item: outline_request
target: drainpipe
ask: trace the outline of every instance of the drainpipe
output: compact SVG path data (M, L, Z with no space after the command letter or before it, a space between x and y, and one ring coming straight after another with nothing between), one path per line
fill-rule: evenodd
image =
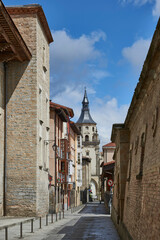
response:
M4 166L3 170L4 172L3 176L4 174L3 181L3 215L6 216L6 200L7 184L7 64L8 63L4 62Z
M55 141L54 139L55 143L55 213L56 211L56 201L57 193L56 195L57 188L56 190L57 182L57 176L56 169L57 171L56 167L57 169L56 155L56 150L57 152L56 145L56 110L55 113L55 124L54 122L55 126Z

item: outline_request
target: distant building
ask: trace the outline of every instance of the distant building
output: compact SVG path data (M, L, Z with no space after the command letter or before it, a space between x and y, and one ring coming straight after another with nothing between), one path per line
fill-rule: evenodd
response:
M80 204L80 187L82 183L82 162L81 158L82 154L81 141L81 134L74 122L69 119L75 115L72 109L68 107L51 102L50 103L50 150L50 160L49 171L50 183L49 187L50 195L50 212L58 212L64 208L66 210L72 206L76 206Z
M114 162L113 157L116 147L115 143L111 142L103 146L102 147L103 152L102 153L102 157L103 161L100 166L101 166L102 170L101 171L101 200L104 200L104 194L110 194L110 186L108 186L108 180L110 180L114 181L114 172L115 160ZM110 197L108 195L107 199L108 201Z
M91 189L93 199L94 198L99 198L99 184L100 168L100 164L99 155L100 157L99 149L99 145L100 143L96 123L92 118L90 114L89 105L89 103L86 90L85 89L84 97L82 103L82 107L81 114L76 124L80 131L81 131L82 137L82 147L83 145L82 154L82 158L85 159L90 159L89 170L90 173L89 178L89 184L88 189L92 188Z
M114 160L113 159L114 152L116 148L116 147L115 143L111 142L107 144L102 146L102 154L104 163L107 163Z
M68 111L63 106L63 108L59 105L55 103L51 102L50 103L50 135L49 142L50 146L49 163L49 176L50 180L49 191L49 207L50 213L57 212L61 210L62 210L63 201L67 202L66 196L67 192L67 186L65 185L67 181L68 171L68 160L69 144L68 140L63 138L63 126L64 122L68 122L68 120L67 116L70 116ZM66 171L67 168L67 173Z
M45 15L41 6L37 4L5 8L1 0L0 3L0 81L0 128L1 126L0 134L0 215L23 216L30 216L43 215L47 213L49 205L48 200L49 193L48 188L48 180L49 150L47 141L49 138L49 45L53 40Z

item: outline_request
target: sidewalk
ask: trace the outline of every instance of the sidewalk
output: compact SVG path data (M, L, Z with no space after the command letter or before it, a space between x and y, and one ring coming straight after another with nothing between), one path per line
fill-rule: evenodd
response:
M57 214L57 218L56 219L56 214L51 215L50 213L47 217L39 218L24 218L4 217L0 218L0 240L9 240L18 239L22 238L27 240L32 239L36 240L45 239L47 235L47 231L48 232L55 229L56 228L61 226L68 222L68 221L72 216L72 212L78 211L84 207L83 205L81 206L76 207L78 208L69 209L68 211L64 211L64 219L63 216L63 212Z

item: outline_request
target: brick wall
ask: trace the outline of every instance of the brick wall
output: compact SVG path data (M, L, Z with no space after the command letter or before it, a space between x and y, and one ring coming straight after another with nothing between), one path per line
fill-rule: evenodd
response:
M159 208L160 200L160 157L160 104L159 106L160 98L160 57L158 48L160 41L160 22L159 22L151 44L151 46L141 74L139 82L136 89L124 126L124 128L128 130L130 134L129 145L126 155L128 162L128 167L124 170L126 177L123 207L121 204L121 199L115 197L120 194L118 188L118 183L115 182L112 217L117 227L122 239L146 240L153 239L159 239L160 233L159 220L160 222L160 212ZM115 179L120 176L121 168L120 164L122 156L119 147L120 141L118 138L119 130L115 137L117 150L116 156ZM120 189L123 183L119 180ZM114 136L114 131L112 131L112 136Z
M157 239L160 235L160 229L158 225L160 213L159 209L160 197L159 186L160 188L160 162L159 158L160 154L160 123L159 119L160 115L158 114L157 124L155 136L153 136L153 118L157 108L159 114L160 112L159 102L160 98L159 66L155 69L149 74L150 82L149 88L147 90L147 97L143 98L139 107L137 108L135 116L132 120L130 124L130 131L131 133L130 142L132 145L137 147L137 151L134 147L132 151L131 175L130 180L126 186L125 208L124 215L124 222L132 237L137 240L150 239ZM141 139L142 135L146 130L146 138L144 154L143 171L143 175L141 179L136 179L140 171L140 167L142 156L141 157L142 152ZM137 136L139 138L139 142L137 146L136 145ZM154 79L155 74L157 77Z
M4 64L0 63L0 216L4 215L3 214L3 176L4 158L4 70L3 65Z

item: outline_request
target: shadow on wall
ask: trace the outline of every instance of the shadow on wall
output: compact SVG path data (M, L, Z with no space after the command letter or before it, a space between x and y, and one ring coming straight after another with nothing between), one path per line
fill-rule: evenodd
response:
M27 74L25 74L25 78L23 80L22 84L20 84L20 87L19 87L22 94L21 95L22 103L25 96L26 95L30 95L31 98L32 94L32 91L29 92L28 90L26 93L26 86L30 84L32 85L32 82L35 81L35 80L32 75L33 75L33 70L29 69L29 61L21 62L15 61L13 62L8 62L6 65L6 91L7 97L6 95L7 100L7 104L9 102L18 85L23 77L24 74L27 70ZM18 100L20 100L19 98Z

